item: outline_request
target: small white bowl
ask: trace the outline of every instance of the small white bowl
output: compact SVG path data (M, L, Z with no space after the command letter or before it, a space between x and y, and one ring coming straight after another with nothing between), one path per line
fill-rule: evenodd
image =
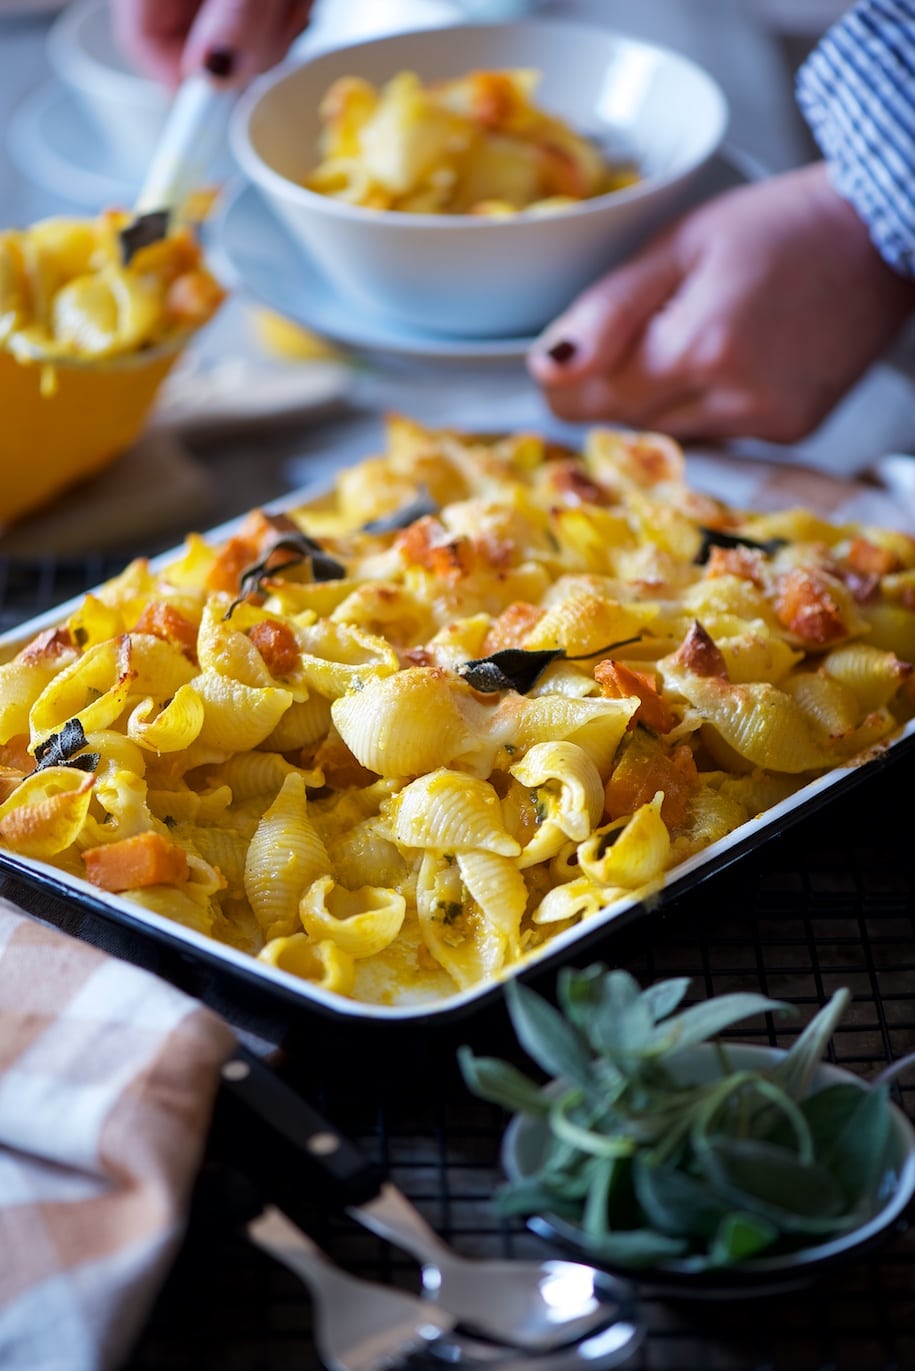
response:
M832 1266L862 1258L887 1237L915 1194L915 1131L904 1113L890 1104L890 1129L879 1192L881 1205L865 1223L845 1233L786 1254L750 1259L715 1270L693 1271L686 1259L675 1259L644 1270L636 1270L609 1263L592 1251L582 1230L572 1222L555 1215L531 1216L527 1226L539 1235L572 1250L589 1261L627 1279L641 1281L672 1294L692 1298L739 1298L765 1295L806 1286ZM538 1169L547 1137L543 1120L516 1114L503 1137L501 1160L506 1174L512 1181L521 1179ZM721 1065L713 1044L703 1044L683 1051L670 1065L681 1080L700 1083L721 1075ZM727 1041L727 1056L733 1070L758 1070L772 1065L786 1054L778 1049ZM867 1089L869 1084L859 1076L827 1063L821 1063L814 1074L809 1094L840 1082Z
M119 49L112 29L109 0L74 0L54 21L48 33L47 50L50 63L59 80L78 96L102 143L124 167L137 166L139 179L149 160L168 112L169 96L165 88L152 79L133 70Z
M381 311L402 323L440 335L482 338L536 333L600 273L625 256L684 203L690 185L723 140L728 108L720 88L706 72L678 53L600 28L559 22L533 21L503 24L461 25L396 34L321 53L261 78L242 98L229 132L236 159L326 278L356 305ZM588 200L557 214L491 219L462 215L415 215L353 206L303 188L318 159L319 105L330 84L339 77L353 74L379 85L404 69L416 72L426 82L456 77L478 68L532 67L542 74L536 102L589 135L622 144L638 163L643 178L632 187Z

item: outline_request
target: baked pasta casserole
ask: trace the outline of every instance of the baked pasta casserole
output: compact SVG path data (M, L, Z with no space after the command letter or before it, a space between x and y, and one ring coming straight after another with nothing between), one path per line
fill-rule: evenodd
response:
M679 865L829 769L860 762L885 745L913 713L912 662L915 658L915 540L880 528L831 524L807 511L746 514L688 488L681 450L665 436L594 429L577 454L530 433L479 439L390 417L386 451L341 474L334 495L278 516L255 510L220 542L194 535L163 566L137 560L0 666L0 843L336 993L371 1004L433 1002L507 974L556 936L625 900L650 898Z

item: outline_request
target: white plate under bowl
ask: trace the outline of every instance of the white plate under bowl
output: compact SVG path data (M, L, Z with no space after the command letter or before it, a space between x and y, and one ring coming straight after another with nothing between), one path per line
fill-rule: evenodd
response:
M443 359L478 360L523 358L535 338L514 336L479 339L449 337L425 332L342 299L253 185L245 181L227 198L211 224L211 240L215 263L237 291L337 343L361 351ZM696 184L691 200L695 203L751 179L756 173L737 150L727 149L713 159Z
M522 358L533 340L530 336L479 340L449 338L426 333L355 305L341 298L254 187L246 182L230 195L212 223L213 262L238 292L337 343L360 351L467 360L490 358Z
M787 1254L757 1258L714 1270L692 1271L686 1259L675 1259L646 1270L633 1270L602 1259L592 1250L581 1228L568 1220L554 1215L534 1216L527 1220L529 1229L614 1274L639 1281L677 1297L696 1299L746 1298L770 1295L808 1285L835 1265L864 1258L876 1245L887 1239L915 1194L915 1130L906 1115L891 1103L890 1128L880 1186L882 1205L865 1223L850 1231ZM519 1180L537 1171L546 1141L545 1120L528 1115L514 1115L503 1138L502 1165L509 1179ZM670 1066L683 1081L707 1082L721 1074L715 1044L702 1044L683 1051ZM778 1048L729 1041L724 1044L733 1070L759 1070L774 1064L786 1054ZM868 1088L862 1077L823 1061L814 1075L811 1092L839 1083ZM561 1088L552 1082L547 1093Z
M34 89L14 111L7 125L6 140L7 150L15 166L29 181L60 196L62 200L97 211L108 206L129 206L133 201L145 169L138 157L136 166L124 166L100 137L97 129L77 94L57 81L49 81Z

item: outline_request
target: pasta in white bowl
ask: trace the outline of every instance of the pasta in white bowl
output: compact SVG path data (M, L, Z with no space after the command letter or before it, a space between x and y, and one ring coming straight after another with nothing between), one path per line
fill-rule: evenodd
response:
M152 564L140 558L109 582L7 639L0 675L0 860L32 874L52 872L76 892L325 1008L370 1017L429 1015L473 1003L503 980L630 914L909 733L915 709L915 539L894 531L827 522L806 509L753 516L689 489L679 447L660 435L593 430L575 454L527 432L490 440L424 428L398 415L388 420L387 451L358 465L325 500L251 515L208 539L191 534L182 549Z

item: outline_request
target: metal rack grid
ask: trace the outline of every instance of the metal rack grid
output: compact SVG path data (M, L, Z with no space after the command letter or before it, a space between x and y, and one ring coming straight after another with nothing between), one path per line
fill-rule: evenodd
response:
M865 1076L915 1048L915 846L912 842L906 759L877 773L725 871L592 949L577 964L600 960L629 968L643 983L669 975L691 975L694 999L735 989L759 990L797 1005L796 1020L760 1020L743 1030L747 1039L785 1045L835 988L849 985L854 1001L835 1042L834 1060ZM391 1032L309 1017L279 1027L264 1004L251 1004L212 974L197 983L180 959L169 965L157 953L153 966L265 1037L287 1029L286 1072L332 1120L380 1161L444 1236L466 1255L542 1254L545 1249L521 1224L496 1218L488 1202L500 1178L497 1149L506 1120L502 1112L467 1095L454 1060L459 1043L524 1064L500 1003L443 1026L391 1026ZM890 1241L869 1257L837 1270L809 1289L761 1300L714 1303L663 1300L646 1285L638 1294L649 1337L629 1364L637 1371L905 1371L915 1367L915 1235L902 1220ZM211 1212L194 1209L182 1251L126 1371L280 1371L316 1367L308 1296L297 1280L244 1242ZM0 565L0 621L10 625L89 586L118 568L93 557L79 564ZM358 1274L416 1289L413 1263L347 1220L315 1208L312 1232L332 1256ZM58 902L57 922L105 945L111 933L94 914L78 916ZM895 1090L904 1109L915 1115L915 1072ZM126 939L115 949L149 965L149 948ZM532 979L534 988L551 995L556 974ZM15 883L6 893L26 904L28 892ZM40 912L54 919L56 902L45 900Z

